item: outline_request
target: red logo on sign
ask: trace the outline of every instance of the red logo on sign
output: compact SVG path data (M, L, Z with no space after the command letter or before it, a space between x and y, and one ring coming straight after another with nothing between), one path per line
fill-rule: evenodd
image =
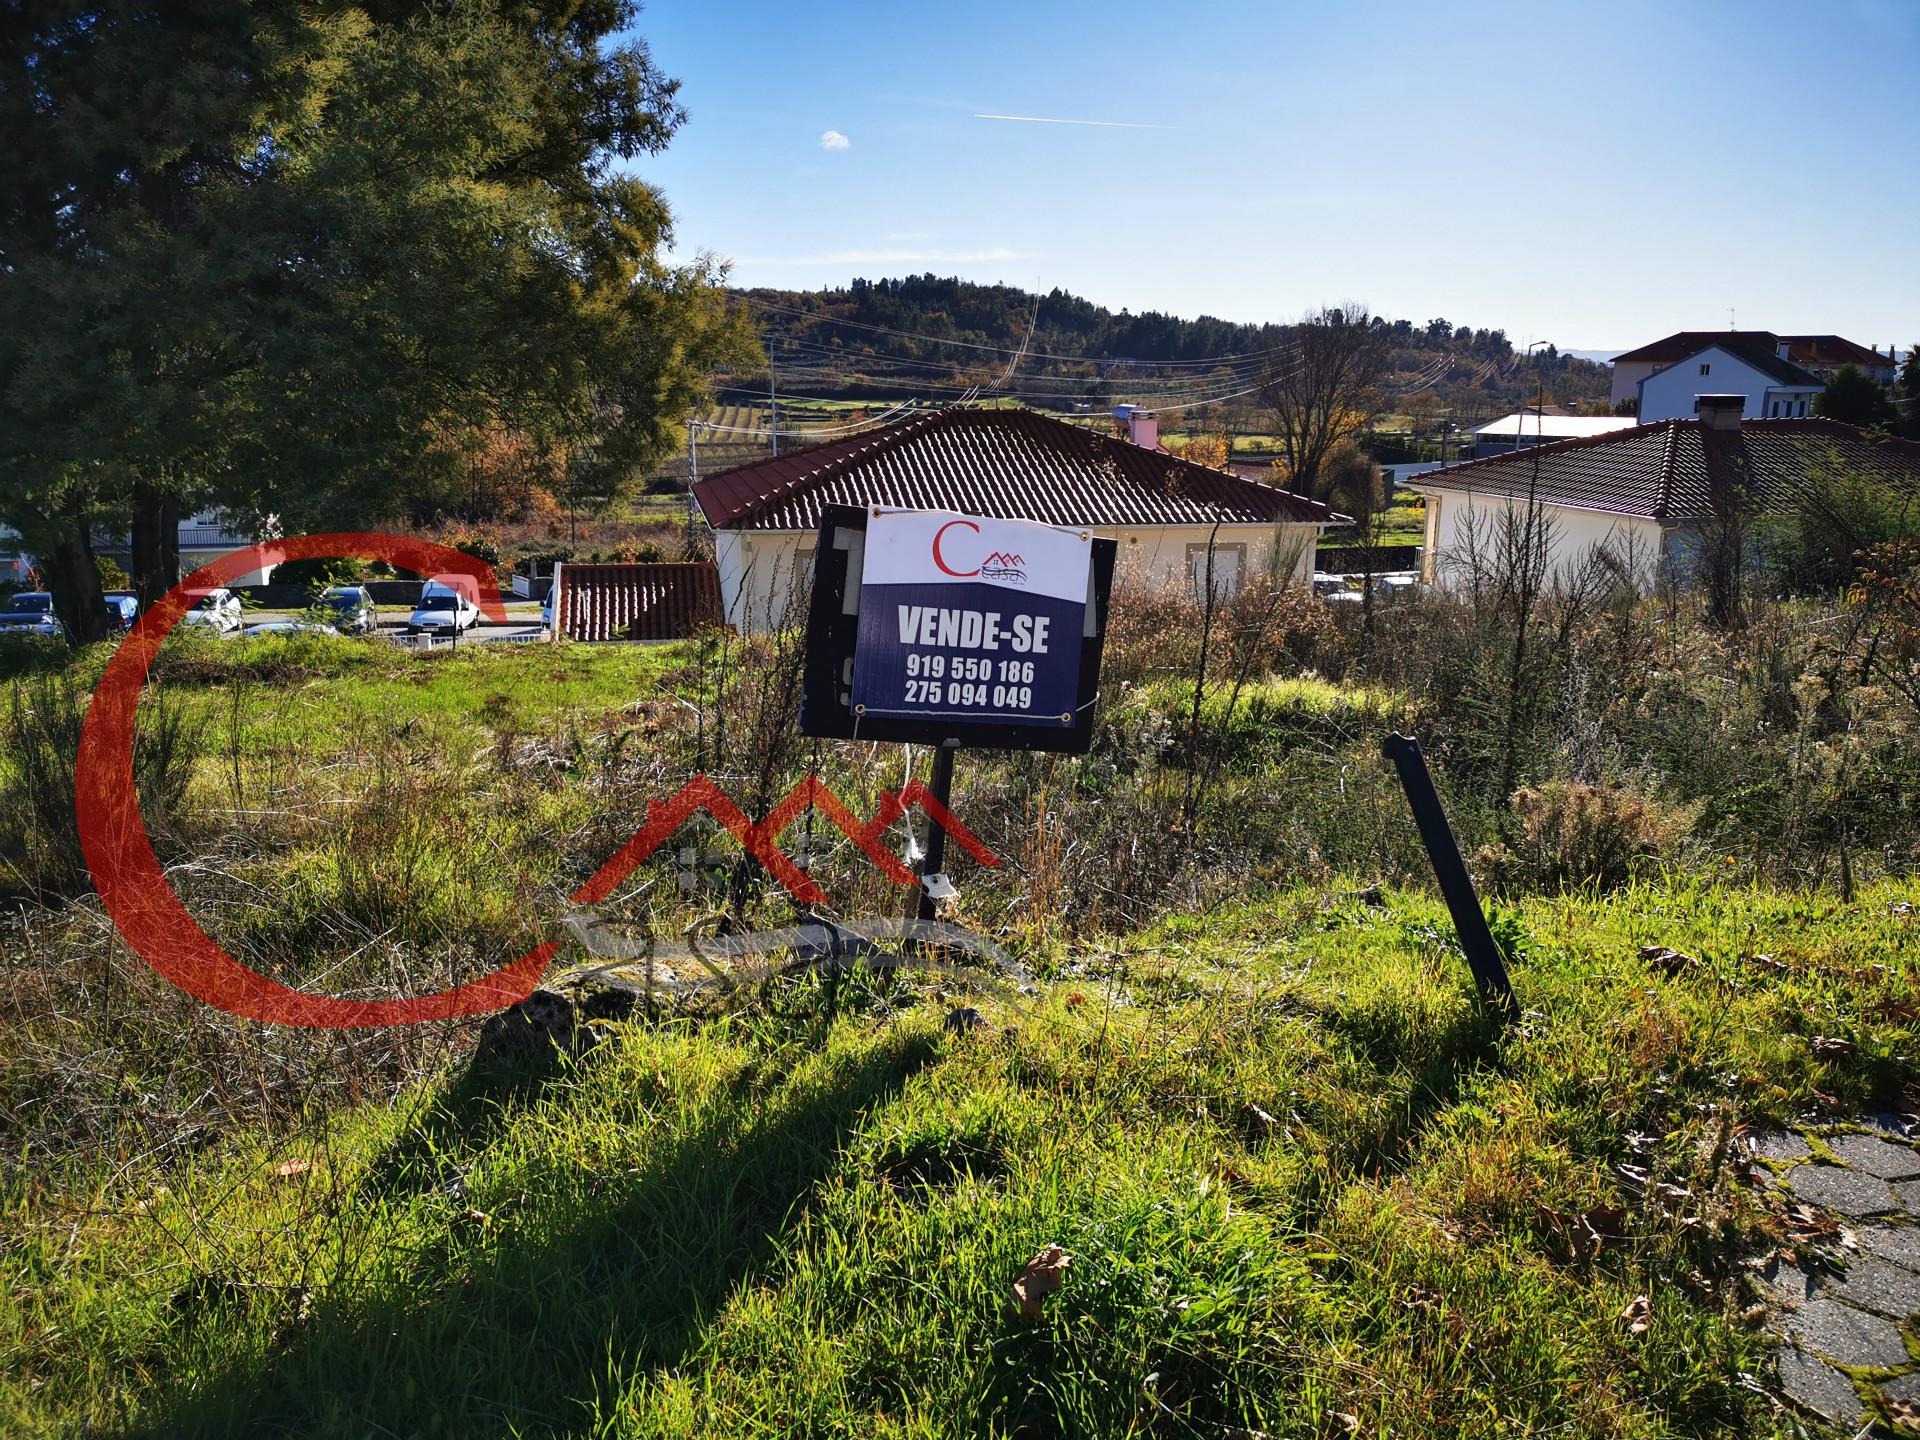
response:
M558 949L558 941L538 945L510 964L465 985L423 996L365 1002L299 991L263 976L234 959L197 924L171 888L155 855L138 806L133 774L133 734L137 708L153 657L199 595L264 567L307 558L377 559L416 573L472 575L483 614L501 623L506 619L491 569L475 557L427 542L371 532L304 536L257 545L213 561L171 589L135 622L107 666L88 707L76 770L76 815L83 851L102 904L129 945L159 974L191 995L242 1018L314 1028L374 1027L480 1015L512 1006L532 992ZM883 832L917 803L980 864L997 867L999 860L916 781L883 798L874 816L861 823L815 775L803 780L766 818L754 823L705 776L697 776L670 801L650 805L648 824L571 897L576 904L600 900L698 810L705 810L737 837L744 848L804 904L824 902L825 894L774 842L808 807L817 807L896 883L911 884L916 877L879 842Z
M958 526L965 526L977 534L980 527L974 522L966 520L954 520L942 525L935 534L931 546L932 556L937 567L943 572L957 578L967 578L980 574L979 567L965 571L957 570L948 565L942 555L941 543L947 531Z

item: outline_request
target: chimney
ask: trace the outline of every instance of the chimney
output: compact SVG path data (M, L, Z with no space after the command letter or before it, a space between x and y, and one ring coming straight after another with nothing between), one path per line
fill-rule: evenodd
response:
M1114 417L1126 425L1127 438L1135 445L1150 449L1158 448L1158 422L1154 414L1135 405L1121 405L1114 408Z
M1696 394L1696 415L1704 430L1738 433L1743 415L1745 395L1737 394Z

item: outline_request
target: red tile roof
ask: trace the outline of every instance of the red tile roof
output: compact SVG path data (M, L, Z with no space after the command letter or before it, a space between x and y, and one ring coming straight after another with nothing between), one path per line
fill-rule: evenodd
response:
M723 610L716 568L711 562L688 563L602 564L562 564L559 568L555 626L559 633L577 641L681 639L722 621Z
M1891 354L1884 355L1837 335L1813 335L1809 336L1782 336L1789 343L1789 358L1798 365L1836 366L1849 363L1862 367L1890 366L1895 362Z
M1739 353L1758 349L1774 355L1780 337L1770 331L1683 331L1613 357L1613 363L1629 362L1676 363L1710 346L1719 345Z
M1758 503L1765 505L1806 493L1826 475L1860 475L1920 496L1920 444L1901 440L1872 441L1854 427L1825 419L1747 420L1736 433L1705 431L1698 420L1671 420L1596 437L1559 442L1421 473L1406 482L1411 489L1524 497L1531 491L1544 504L1688 524L1710 514L1708 468L1720 475L1740 474Z
M1719 346L1737 355L1759 362L1763 358L1777 362L1780 343L1788 344L1787 361L1797 368L1811 365L1834 366L1849 362L1863 367L1892 365L1891 357L1836 335L1806 335L1784 336L1765 331L1683 331L1614 357L1614 363L1648 362L1663 366L1678 363L1712 346Z
M703 478L693 493L713 527L761 530L812 530L826 504L883 505L946 510L1067 526L1110 527L1227 523L1333 523L1339 519L1327 506L1238 475L1200 465L1025 409L971 409L952 407Z

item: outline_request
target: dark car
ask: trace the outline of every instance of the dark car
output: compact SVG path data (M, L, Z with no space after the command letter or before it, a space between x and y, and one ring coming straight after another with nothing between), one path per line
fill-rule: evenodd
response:
M324 616L326 623L347 634L371 634L378 628L377 613L370 591L362 586L338 586L325 590L313 608Z
M0 601L0 632L15 634L28 634L52 637L64 635L64 629L54 611L52 595L48 592L20 592L7 601Z
M139 611L137 596L133 592L117 591L105 592L104 598L109 615L121 630L131 629L137 619Z

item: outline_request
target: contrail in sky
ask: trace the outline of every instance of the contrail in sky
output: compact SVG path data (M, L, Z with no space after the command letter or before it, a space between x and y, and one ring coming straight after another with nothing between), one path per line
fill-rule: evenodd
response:
M1163 130L1177 130L1182 127L1134 122L1117 122L1096 120L981 113L975 113L974 118L996 121L1061 125L1091 126L1105 128L1125 128Z

